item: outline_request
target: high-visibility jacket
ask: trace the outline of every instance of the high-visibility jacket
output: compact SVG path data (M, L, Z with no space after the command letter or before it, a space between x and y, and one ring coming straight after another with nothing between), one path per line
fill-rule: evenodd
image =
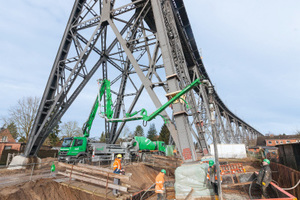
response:
M165 183L164 176L165 174L162 172L161 172L157 175L156 179L156 183L155 190L156 193L164 193L165 188L164 187L164 181Z
M121 170L121 159L116 158L113 164L113 169L115 172L116 169Z
M207 179L211 181L212 182L217 182L217 174L215 170L215 168L210 168L209 166L207 174ZM222 178L221 174L223 174L222 170L220 170L220 178L222 183ZM214 181L213 179L214 176Z

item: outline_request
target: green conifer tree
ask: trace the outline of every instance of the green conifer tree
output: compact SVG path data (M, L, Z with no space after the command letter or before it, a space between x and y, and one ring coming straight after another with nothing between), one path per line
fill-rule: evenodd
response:
M134 136L144 136L144 131L142 127L143 126L138 125L135 130L134 132Z
M163 141L166 143L164 144L169 144L169 140L170 134L169 130L165 124L161 127L161 129L159 135L158 141L159 139L159 141Z
M147 138L151 140L152 141L156 141L157 139L157 131L155 127L155 124L151 124L149 130L148 131Z
M12 136L15 140L18 138L19 134L18 133L16 124L13 122L11 122L7 127L7 128Z
M104 131L101 133L100 142L106 142L106 139Z

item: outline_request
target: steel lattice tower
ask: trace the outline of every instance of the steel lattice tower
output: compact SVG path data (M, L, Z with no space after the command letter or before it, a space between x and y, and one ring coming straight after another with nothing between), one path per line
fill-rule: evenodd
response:
M48 80L28 143L25 150L25 156L36 156L38 151L45 140L96 71L100 72L101 78L111 80L111 84L114 101L114 118L122 118L126 113L130 113L138 106L142 92L145 90L157 109L167 97L171 97L188 85L197 78L205 78L209 83L198 87L186 94L185 101L189 107L182 103L172 104L172 116L165 111L161 115L170 122L166 124L175 142L185 161L192 161L196 158L194 140L205 154L208 153L207 140L212 140L212 123L215 124L218 142L229 143L239 143L244 142L248 139L254 138L261 134L230 111L221 100L215 91L201 60L184 5L182 0L96 0L90 1L76 0L69 19ZM105 129L108 134L108 143L115 143L126 122L105 122Z

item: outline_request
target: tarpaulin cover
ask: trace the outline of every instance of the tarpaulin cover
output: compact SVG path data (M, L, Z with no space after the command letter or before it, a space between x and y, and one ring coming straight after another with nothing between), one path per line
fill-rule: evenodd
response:
M206 177L208 165L207 163L199 164L201 163L197 163L193 164L185 164L179 167L175 170L175 184L174 186L176 195L176 199L185 199L193 187L193 192L191 196L195 198L198 197L204 197L213 196L214 194L212 187L206 180Z

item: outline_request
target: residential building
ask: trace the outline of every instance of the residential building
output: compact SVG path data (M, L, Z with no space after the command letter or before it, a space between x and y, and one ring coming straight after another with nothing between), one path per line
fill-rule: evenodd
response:
M300 135L271 135L269 136L261 136L257 138L257 146L273 146L275 147L276 145L287 144L296 143L300 142Z
M21 151L24 145L23 143L16 142L14 138L12 136L8 129L2 129L0 132L0 157L1 157L3 150L17 150L19 152Z

